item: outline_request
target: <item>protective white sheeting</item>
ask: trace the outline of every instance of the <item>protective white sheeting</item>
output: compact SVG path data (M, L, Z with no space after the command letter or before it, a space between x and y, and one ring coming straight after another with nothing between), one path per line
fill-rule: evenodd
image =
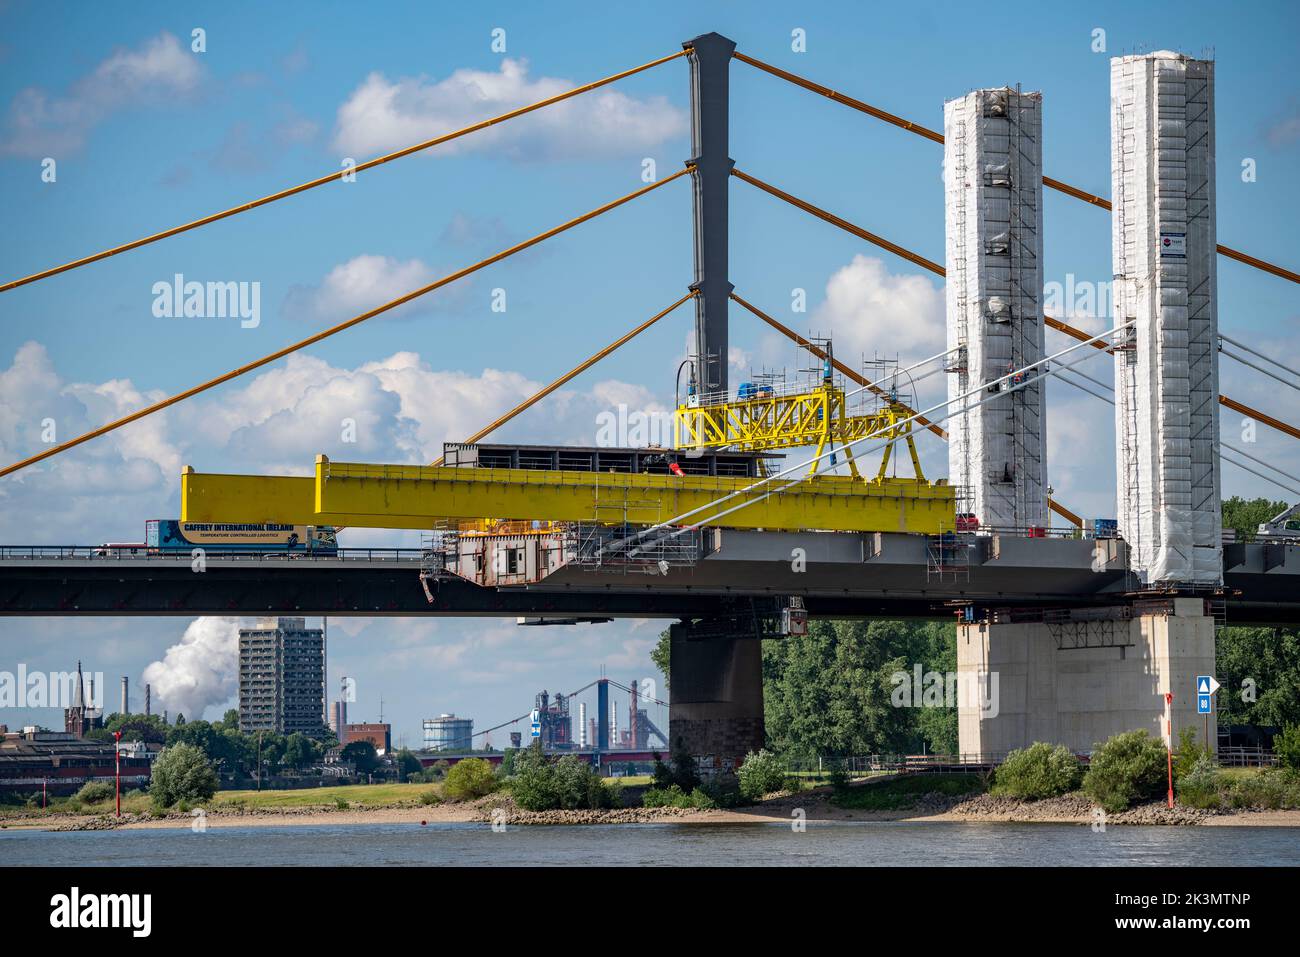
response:
M1115 354L1118 516L1119 530L1130 546L1132 565L1146 583L1219 584L1222 580L1218 407L1215 158L1213 63L1165 51L1111 60L1113 245L1116 321L1135 320L1124 348Z
M949 378L950 399L1044 357L1044 331L1041 317L1042 263L1041 95L1004 88L979 90L945 104L946 317L949 347L965 346L950 362L956 370ZM954 418L950 427L949 478L970 500L970 509L984 526L1019 527L1047 525L1044 393L1041 382L1017 389L1009 382L1001 395Z

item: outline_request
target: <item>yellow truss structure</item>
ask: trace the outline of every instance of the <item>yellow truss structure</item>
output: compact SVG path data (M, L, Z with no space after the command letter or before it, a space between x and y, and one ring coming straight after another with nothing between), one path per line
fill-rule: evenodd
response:
M951 525L954 507L953 488L904 477L865 483L848 476L828 475L768 481L747 492L756 482L751 478L337 463L319 455L313 477L204 474L187 467L182 474L181 518L189 522L256 522L272 520L284 523L428 530L442 523L491 515L507 521L591 522L617 513L617 521L649 526L692 512L687 524L770 530L833 529L851 531L904 531L933 534ZM722 514L746 501L750 504L726 515ZM733 493L742 493L719 504L718 499Z
M786 395L760 385L752 395L722 402L679 406L674 417L678 449L732 448L753 451L815 446L819 457L828 446L842 445L853 478L861 479L850 443L869 437L893 440L885 448L875 481L884 481L895 440L903 440L908 448L917 480L925 481L912 434L911 411L892 400L875 413L849 414L844 391L828 382L816 388ZM814 461L808 475L816 473L819 462Z

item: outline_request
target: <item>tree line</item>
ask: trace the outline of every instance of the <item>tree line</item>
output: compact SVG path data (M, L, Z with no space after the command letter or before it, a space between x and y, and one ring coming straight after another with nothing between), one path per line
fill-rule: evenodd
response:
M339 745L335 734L323 725L317 734L311 735L296 732L288 735L271 732L244 732L239 729L238 712L230 708L220 721L188 720L178 713L175 724L166 724L159 715L129 714L108 715L103 728L91 730L87 735L89 739L112 743L114 731L122 731L122 742L140 742L171 747L177 744L191 745L202 752L217 773L223 776L248 777L257 775L259 755L263 774L297 771L322 763L326 751ZM374 754L372 745L368 754Z

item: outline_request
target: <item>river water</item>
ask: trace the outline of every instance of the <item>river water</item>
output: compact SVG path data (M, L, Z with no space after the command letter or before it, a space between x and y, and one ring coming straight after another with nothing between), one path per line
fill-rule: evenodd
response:
M0 866L25 865L277 865L344 866L348 865L773 866L861 865L878 866L1159 865L1300 866L1300 828L1153 826L1113 826L1098 834L1085 825L866 822L809 824L802 834L785 824L686 825L674 824L509 827L503 833L475 824L405 824L221 827L197 834L183 828L72 832L0 831Z

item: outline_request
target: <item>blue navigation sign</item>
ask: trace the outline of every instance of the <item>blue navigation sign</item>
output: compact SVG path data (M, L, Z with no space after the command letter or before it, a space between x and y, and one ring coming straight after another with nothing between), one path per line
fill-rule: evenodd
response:
M1213 676L1200 675L1195 678L1195 689L1197 701L1197 714L1207 715L1212 713L1212 696L1221 686Z

